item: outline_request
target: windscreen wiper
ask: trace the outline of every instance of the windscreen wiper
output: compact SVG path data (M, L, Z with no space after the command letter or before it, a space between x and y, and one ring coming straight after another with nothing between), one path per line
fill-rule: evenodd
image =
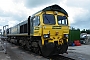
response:
M46 14L45 17L50 24L50 22L49 20L46 16Z

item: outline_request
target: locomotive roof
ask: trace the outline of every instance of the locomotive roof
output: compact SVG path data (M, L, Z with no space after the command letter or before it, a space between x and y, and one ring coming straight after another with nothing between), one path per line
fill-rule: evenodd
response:
M47 11L56 11L61 12L68 16L68 13L62 8L58 5L54 4L56 5L52 5L45 8L37 12L38 13L44 11L44 12ZM35 12L34 16L36 14Z

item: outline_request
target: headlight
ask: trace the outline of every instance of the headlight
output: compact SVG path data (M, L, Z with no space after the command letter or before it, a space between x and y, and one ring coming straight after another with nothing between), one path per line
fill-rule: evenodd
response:
M68 34L64 34L64 37L68 38L69 35Z
M44 37L45 38L49 38L51 36L48 34L44 34L43 38Z
M66 34L66 37L68 37L68 34Z

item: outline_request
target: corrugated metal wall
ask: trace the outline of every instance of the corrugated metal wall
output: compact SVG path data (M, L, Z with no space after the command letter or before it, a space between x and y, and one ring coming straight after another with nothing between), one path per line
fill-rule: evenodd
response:
M70 30L69 33L69 41L81 40L80 39L80 30Z

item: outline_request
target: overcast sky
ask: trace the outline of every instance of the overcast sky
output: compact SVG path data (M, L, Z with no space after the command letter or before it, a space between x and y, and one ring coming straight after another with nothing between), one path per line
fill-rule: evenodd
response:
M47 6L54 5L52 4L57 4L63 8L67 11L69 16L70 26L77 28L84 29L84 28L89 29L90 29L90 21L89 23L90 19L90 6L89 8L90 4L90 0L0 0L0 28L3 28L1 27L5 25L9 25L9 27L11 27L21 22L22 21L26 20L28 17L29 16L42 9L46 7Z

